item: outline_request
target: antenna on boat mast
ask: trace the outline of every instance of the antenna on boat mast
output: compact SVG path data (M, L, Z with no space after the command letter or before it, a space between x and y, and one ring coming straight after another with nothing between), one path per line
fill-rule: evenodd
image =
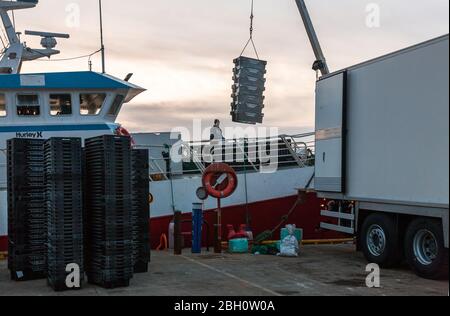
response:
M26 31L25 35L40 36L42 48L40 49L34 49L26 46L26 44L21 42L20 35L16 30L15 26L10 17L8 11L33 8L38 4L38 0L30 0L12 1L0 0L0 17L4 27L9 44L0 57L0 74L16 74L20 72L23 61L31 61L45 57L49 58L53 55L61 53L60 51L54 49L57 44L56 38L69 38L69 34L52 33L46 32Z
M105 73L105 50L103 34L103 23L102 4L102 0L99 0L99 6L100 24L100 30L101 48L102 67L102 73Z

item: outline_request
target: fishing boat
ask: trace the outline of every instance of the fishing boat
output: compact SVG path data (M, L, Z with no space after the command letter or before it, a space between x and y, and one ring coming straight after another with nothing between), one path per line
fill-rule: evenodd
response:
M106 134L133 136L134 147L149 149L150 172L149 177L152 202L149 207L152 246L157 247L162 235L168 235L169 227L175 211L183 212L185 220L189 220L193 203L199 201L196 191L201 185L201 176L207 164L198 154L195 149L206 145L209 141L192 142L173 138L169 132L129 134L123 126L116 122L119 113L138 95L145 92L144 88L129 82L129 76L123 80L105 73L82 71L51 73L21 73L22 64L61 53L55 49L59 38L67 39L70 35L55 33L26 31L24 35L41 37L42 49L29 48L19 37L8 13L12 10L30 9L36 7L38 1L0 1L0 14L8 42L0 57L0 251L7 251L7 160L6 143L9 138L21 138L47 139L53 137L79 137L83 139ZM232 196L222 201L223 223L234 225L246 224L255 234L272 229L282 222L283 216L289 215L288 222L303 228L305 238L315 239L336 237L335 233L320 229L320 210L323 203L313 192L306 193L299 202L298 189L313 189L314 133L271 136L263 141L278 144L276 171L263 173L263 162L246 158L242 161L231 161L238 174L238 188ZM243 153L249 154L249 144L252 140L233 139L225 142L222 146L236 149L243 148ZM170 157L170 150L176 143L188 153L183 162L174 162ZM217 205L217 200L210 198L204 201L205 218L212 223L212 215ZM190 230L187 225L184 230Z

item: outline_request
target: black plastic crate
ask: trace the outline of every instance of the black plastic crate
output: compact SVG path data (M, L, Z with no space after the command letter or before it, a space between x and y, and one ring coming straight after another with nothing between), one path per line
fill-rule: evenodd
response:
M85 161L84 169L85 179L85 237L86 242L85 247L86 269L88 277L88 282L107 288L111 288L128 285L133 273L133 259L132 255L133 247L132 236L133 224L132 219L131 164L131 143L130 138L107 135L85 140L86 145L84 157Z
M149 164L148 160L149 154L148 150L133 150L132 153L132 208L133 235L133 249L134 271L136 273L143 273L148 271L148 264L150 261L150 251L149 240L150 234L149 223L150 219L148 198L149 194Z
M84 275L84 252L83 219L83 200L82 157L81 138L51 138L44 144L45 152L46 196L47 218L48 225L47 234L48 280L48 284L56 291L68 290L65 285L65 281L67 274L65 270L68 263L79 263L81 275Z
M49 287L50 287L56 292L62 292L72 290L81 290L82 288L82 282L79 288L67 288L66 283L66 277L60 276L49 276L47 279L47 283ZM84 279L80 279L81 283Z
M106 275L102 275L88 274L88 283L96 285L102 287L106 289L112 289L125 287L129 287L131 277L127 275L128 276Z
M45 243L46 239L45 201L44 174L43 176L44 165L43 140L21 139L13 139L7 141L8 155L7 169L8 197L8 209L9 253L8 266L11 271L12 280L26 280L37 279L45 277L46 269Z
M46 272L42 271L35 271L31 269L27 268L22 270L18 269L14 269L10 270L10 274L11 280L16 281L28 281L44 279L46 278Z

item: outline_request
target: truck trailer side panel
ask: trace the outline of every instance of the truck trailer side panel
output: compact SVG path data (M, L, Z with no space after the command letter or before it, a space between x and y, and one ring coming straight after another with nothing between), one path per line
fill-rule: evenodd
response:
M445 36L418 46L347 69L346 96L346 133L345 171L345 191L341 194L348 199L385 202L448 208L449 200L449 37ZM335 80L332 76L321 80ZM323 155L318 151L317 160ZM316 142L320 149L320 139Z
M396 267L405 259L418 276L433 279L448 278L449 214L449 36L447 35L343 70L323 77L317 82L316 97L316 177L315 188L319 196L335 200L334 207L322 211L323 216L338 219L337 224L326 222L321 223L322 228L329 229L356 235L359 249L363 252L368 262L375 263L384 268Z

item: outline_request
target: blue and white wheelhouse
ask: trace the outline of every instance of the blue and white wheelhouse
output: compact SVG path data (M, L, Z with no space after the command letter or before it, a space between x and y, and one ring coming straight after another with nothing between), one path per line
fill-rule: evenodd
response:
M117 133L120 126L115 121L124 104L130 101L145 89L105 74L101 74L93 72L66 72L64 73L23 74L6 74L0 75L0 235L6 235L6 191L7 187L6 170L6 140L13 138L39 138L46 139L52 137L79 137L83 139L99 135Z

